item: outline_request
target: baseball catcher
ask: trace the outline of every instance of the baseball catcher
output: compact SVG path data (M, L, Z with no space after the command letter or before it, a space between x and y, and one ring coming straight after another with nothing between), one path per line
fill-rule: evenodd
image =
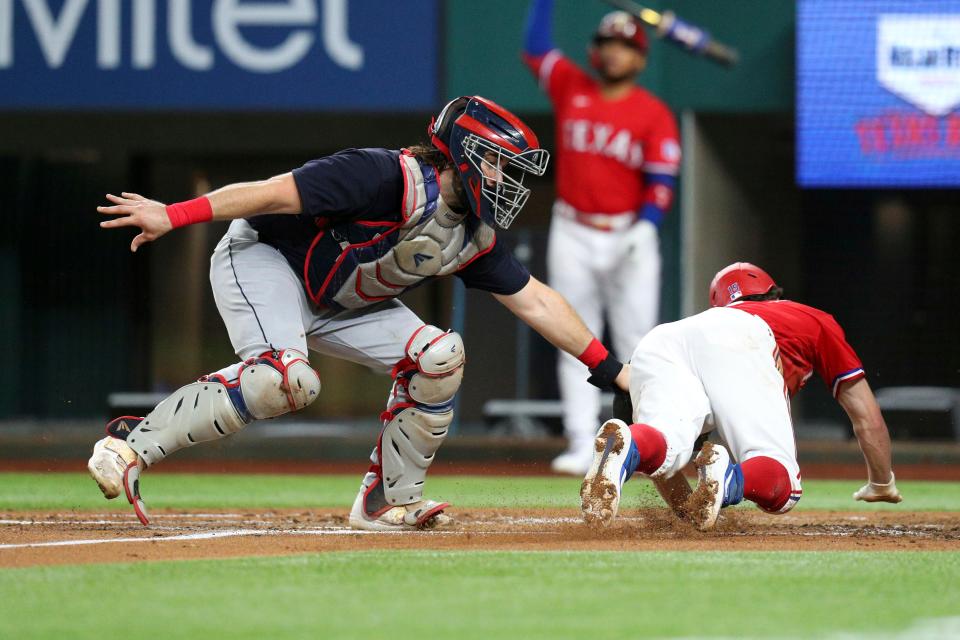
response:
M124 492L142 523L150 522L141 496L140 473L182 448L231 435L255 421L303 409L318 398L322 384L307 354L347 359L391 376L393 383L382 419L382 429L349 516L350 525L359 529L397 531L445 524L447 503L423 497L427 472L448 432L465 364L464 344L460 335L424 323L396 298L431 278L455 274L469 287L485 290L557 347L575 355L591 369L595 384L627 386L627 370L599 344L561 295L534 279L497 237L495 228L507 228L530 197L523 176L544 174L549 157L530 128L509 111L485 98L470 95L450 101L428 126L430 143L399 150L350 149L308 162L294 171L260 181L229 185L195 200L167 205L132 193L106 196L112 205L97 209L113 218L100 224L104 228L138 227L131 251L179 227L214 220L233 220L211 258L210 279L216 303L240 361L178 389L144 417L120 417L107 424L107 437L97 442L87 468L108 499Z

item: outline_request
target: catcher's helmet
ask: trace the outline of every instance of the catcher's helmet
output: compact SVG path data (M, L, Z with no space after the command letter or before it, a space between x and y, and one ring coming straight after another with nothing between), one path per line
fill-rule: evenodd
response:
M442 151L453 163L460 176L472 211L488 224L507 229L529 197L530 189L522 185L524 174L529 173L539 176L544 175L549 159L549 153L540 147L537 137L531 129L512 113L493 102L479 96L463 96L449 102L429 124L428 129L432 144Z
M763 270L753 264L745 262L737 262L726 267L718 272L714 277L710 286L710 303L712 307L724 307L745 296L768 293L777 286L773 279Z

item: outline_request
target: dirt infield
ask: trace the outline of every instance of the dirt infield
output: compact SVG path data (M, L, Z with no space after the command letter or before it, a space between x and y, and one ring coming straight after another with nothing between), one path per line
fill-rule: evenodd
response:
M773 517L749 508L729 513L713 532L702 533L676 519L665 509L650 508L626 513L611 528L599 530L584 526L575 510L471 510L455 512L456 524L450 529L407 533L370 533L349 530L344 511L166 512L153 513L154 522L149 528L141 527L132 514L68 512L0 513L0 567L232 557L381 549L493 550L871 550L960 550L960 512L802 512Z

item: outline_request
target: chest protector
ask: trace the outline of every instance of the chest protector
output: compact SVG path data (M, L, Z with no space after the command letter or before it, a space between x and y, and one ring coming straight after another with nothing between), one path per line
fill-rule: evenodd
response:
M369 306L394 297L432 277L452 274L492 248L496 237L493 229L468 212L458 214L442 201L436 168L418 161L408 150L399 155L404 184L403 199L398 221L356 221L334 225L320 232L306 256L305 287L314 303L336 309L355 309Z

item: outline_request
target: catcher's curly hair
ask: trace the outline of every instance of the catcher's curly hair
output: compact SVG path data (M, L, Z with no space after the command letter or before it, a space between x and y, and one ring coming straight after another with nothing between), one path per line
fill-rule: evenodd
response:
M454 163L439 149L432 144L428 143L419 143L405 148L421 161L431 165L435 168L438 174L447 169L455 167ZM464 187L458 176L453 182L453 190L461 204L461 208L466 208L467 199Z

